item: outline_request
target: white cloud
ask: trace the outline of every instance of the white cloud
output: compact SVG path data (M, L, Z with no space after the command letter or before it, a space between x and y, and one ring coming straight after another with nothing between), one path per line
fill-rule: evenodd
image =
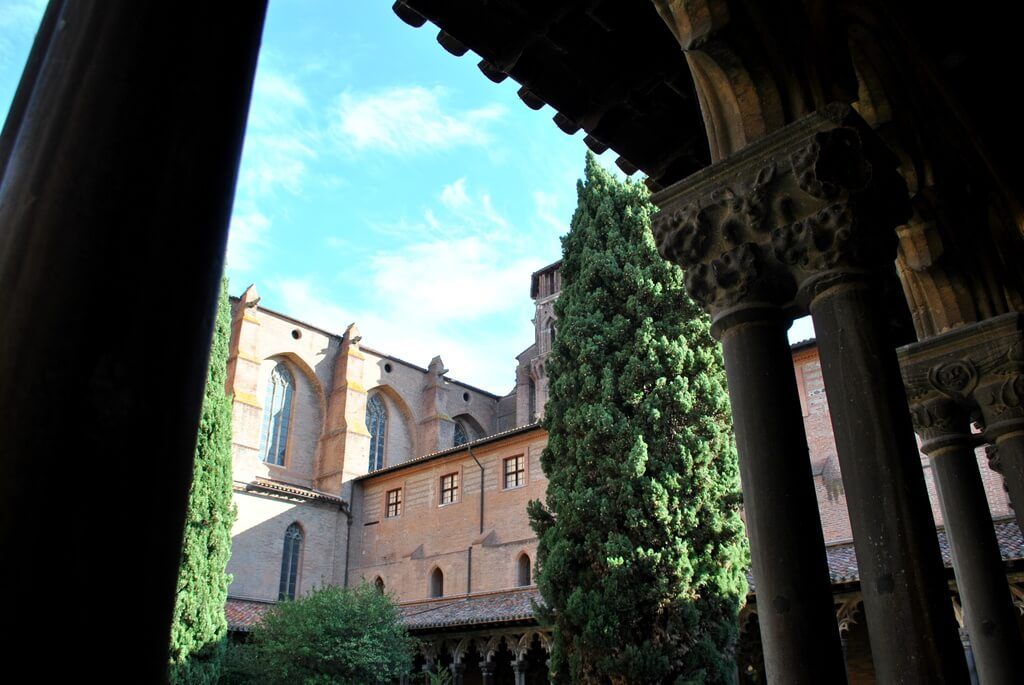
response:
M356 319L351 313L325 298L318 290L311 277L299 277L269 281L268 285L282 300L282 311L295 318L323 329L329 332L340 334Z
M257 74L247 131L240 182L241 192L253 198L265 196L279 189L295 195L302 193L308 170L308 164L318 156L316 150L320 136L316 129L306 123L313 116L305 94L298 84L282 74L264 71Z
M450 210L457 211L465 208L470 204L470 200L466 191L466 179L463 177L448 185L443 188L440 197L441 204Z
M232 272L239 273L251 271L257 266L261 258L263 249L267 246L266 238L270 225L269 219L257 210L246 214L233 216L230 225L227 252L227 264Z
M543 265L535 258L510 256L501 243L475 236L413 244L394 252L376 254L371 261L372 279L376 293L398 320L414 318L440 324L456 321L470 321L481 317L506 311L526 301L528 275Z
M440 354L453 377L498 393L508 392L514 384L515 357L528 343L532 329L527 316L522 316L521 335L508 336L506 330L496 333L485 331L471 336L445 322L432 319L427 313L413 316L400 316L390 308L391 301L386 299L377 304L373 311L352 310L332 300L323 287L311 276L276 280L266 283L266 295L272 292L280 310L298 319L338 335L352 322L356 322L366 346L425 367L433 356ZM518 285L523 286L521 274Z
M535 208L535 214L540 224L555 231L556 235L561 235L567 232L569 228L569 221L561 217L558 212L559 206L559 199L558 194L551 192L547 192L538 190L533 192L533 197Z
M493 105L457 112L444 110L441 105L446 93L440 86L430 89L418 86L405 87L393 87L368 93L343 92L339 98L333 132L345 145L357 150L374 149L396 154L408 154L463 145L483 145L492 140L487 126L504 116L505 110L501 105Z

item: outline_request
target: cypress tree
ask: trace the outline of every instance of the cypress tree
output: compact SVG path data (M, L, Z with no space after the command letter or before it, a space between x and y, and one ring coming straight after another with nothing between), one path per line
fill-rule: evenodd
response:
M547 366L550 394L543 421L550 438L540 460L549 480L545 505L533 500L528 507L532 526L539 536L538 584L546 606L540 614L554 625L553 671L561 682L664 683L734 683L739 611L746 595L749 554L740 514L739 478L721 351L711 336L709 319L685 293L682 270L659 257L650 230L651 205L643 184L618 181L588 153L570 232L563 238L562 291L555 305L559 329Z
M226 377L231 323L226 280L223 280L209 362L208 376L201 414L183 543L170 645L170 675L172 683L215 683L219 677L227 630L225 607L230 576L225 571L230 556L231 530L235 517L235 508L232 501L231 398L226 392Z

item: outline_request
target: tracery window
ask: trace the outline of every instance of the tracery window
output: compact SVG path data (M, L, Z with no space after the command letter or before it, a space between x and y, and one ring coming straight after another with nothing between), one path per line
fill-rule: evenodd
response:
M368 471L374 471L384 467L384 459L387 424L387 414L385 406L380 394L374 394L368 399L366 414L366 424L371 436Z
M267 384L264 408L263 424L261 434L261 460L271 464L283 466L286 452L291 409L294 392L294 379L288 368L279 361L271 371Z
M460 446L470 441L466 430L464 426L460 421L455 421L453 446Z
M292 523L285 531L279 591L279 601L295 599L298 584L299 566L301 557L303 538L302 530L298 523Z

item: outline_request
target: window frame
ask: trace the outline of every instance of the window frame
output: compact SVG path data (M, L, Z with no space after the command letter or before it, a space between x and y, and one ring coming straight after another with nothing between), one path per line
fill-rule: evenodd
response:
M438 480L438 497L439 507L442 507L461 502L462 478L462 468L441 474ZM454 483L452 488L446 490L445 485L445 478L455 478ZM446 491L452 491L452 499L448 501L443 500Z
M398 487L387 489L384 494L384 518L387 519L401 518L404 508L404 486L398 486ZM390 502L390 495L397 492L397 501L394 503ZM392 504L396 504L396 513L390 514Z
M502 491L506 491L523 488L527 486L528 466L528 460L526 452L501 458L501 466L502 464L501 475ZM522 459L522 465L521 471L517 469L513 474L521 474L518 484L512 485L508 485L508 477L510 474L508 470L508 463L516 459Z

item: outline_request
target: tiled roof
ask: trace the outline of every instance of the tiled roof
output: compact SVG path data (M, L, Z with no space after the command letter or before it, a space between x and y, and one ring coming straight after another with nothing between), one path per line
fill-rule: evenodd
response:
M458 598L413 603L400 606L406 626L411 630L452 626L462 626L497 623L533 619L533 602L542 603L539 591L535 588L524 589L465 596Z
M229 597L225 608L229 629L233 631L248 632L260 621L264 613L274 606L273 602L250 600L234 598Z
M257 477L251 482L236 486L248 491L255 490L272 491L304 498L304 499L328 502L343 506L345 503L343 499L335 495L318 490L285 482Z
M536 587L417 602L399 605L406 626L412 631L455 626L468 626L529 620L533 618L532 602L543 603ZM859 572L852 542L827 546L827 553L832 583L839 584L858 581ZM227 605L228 622L231 630L249 631L273 603L229 598ZM1003 558L1006 562L1024 559L1024 538L1014 519L1004 519L994 523ZM941 529L937 532L945 566L952 567L951 555L945 531ZM755 589L751 578L750 591Z

